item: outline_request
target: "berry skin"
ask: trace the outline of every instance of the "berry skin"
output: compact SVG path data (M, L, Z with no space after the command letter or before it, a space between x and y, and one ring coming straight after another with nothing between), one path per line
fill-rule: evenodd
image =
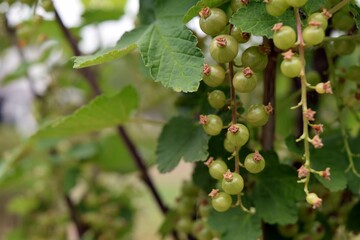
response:
M199 13L200 17L199 21L200 27L204 33L205 33L212 36L220 33L226 26L228 22L228 20L225 12L222 10L218 8L211 8L207 7L202 9Z
M239 71L234 75L233 82L234 89L241 93L248 93L254 90L256 86L257 82L257 78L256 76L249 67L248 67L240 71Z
M268 122L269 116L269 114L265 106L261 104L255 104L251 106L250 107L245 114L245 118L247 122L256 127L259 127L264 125Z
M238 53L238 43L235 38L229 35L219 35L212 40L210 44L210 54L214 60L220 63L224 63L232 61L237 55Z
M318 13L314 13L309 16L307 20L308 22L309 23L313 21L315 21L319 23L320 23L320 27L324 30L326 30L326 29L328 25L328 19L324 14L317 12Z
M204 125L203 126L204 131L209 135L211 136L215 136L219 134L221 131L223 127L223 123L220 117L216 115L211 114L209 115L201 115L200 118L200 124Z
M231 36L233 36L238 42L239 43L244 43L248 42L251 36L251 34L246 32L242 32L242 31L234 26L231 31Z
M218 180L222 179L224 174L225 174L228 169L228 168L225 162L219 159L218 159L211 162L208 167L209 167L209 173L213 178Z
M287 0L288 5L294 7L300 7L304 6L307 2L309 0Z
M266 10L269 15L277 17L282 15L289 7L289 6L286 0L268 0L266 3Z
M306 78L308 83L312 85L314 85L321 82L321 78L320 74L316 71L314 70L310 70L312 71L307 71L306 74Z
M242 0L232 0L230 5L233 12L235 12L240 8L246 6L246 1Z
M225 138L224 142L224 146L225 150L231 153L233 153L235 151L235 147L236 147L234 144L230 143L231 142L227 139L229 138Z
M265 161L263 157L256 151L255 153L251 153L246 156L244 163L246 170L250 172L251 173L258 173L262 171L265 167Z
M230 143L237 147L241 147L241 146L245 145L249 138L249 133L248 129L245 125L241 124L233 124L235 125L231 125L228 129L226 137L229 141L229 143Z
M281 64L280 67L280 69L284 76L291 78L297 77L300 76L302 65L301 67L301 62L299 58L300 57L294 56L290 59L284 59Z
M274 31L273 37L274 45L278 48L282 50L286 50L290 48L295 45L296 39L296 34L293 28L292 28L288 26L282 26L278 29L274 27L275 28Z
M243 190L244 186L244 181L241 175L235 172L231 173L229 169L224 175L224 177L222 181L222 188L226 194L227 193L233 195L235 195L239 193Z
M244 67L249 67L255 72L263 71L266 67L268 63L268 57L266 53L264 53L261 51L259 46L254 46L247 48L243 53L241 59L242 63Z
M221 109L226 103L226 97L224 92L219 90L215 90L210 93L209 93L208 97L208 101L211 107L215 108L216 109Z
M354 23L355 23L353 18L349 15L349 12L344 11L340 11L336 13L335 13L332 18L332 26L336 29L343 31L348 31L353 27Z
M356 43L354 41L350 40L344 40L338 39L340 40L334 41L334 49L336 54L341 56L345 55L349 55L349 54L353 53L356 47Z
M186 233L190 233L192 229L192 220L188 217L183 217L179 219L176 224L176 229L180 232Z
M217 192L213 194L210 193L212 197L211 204L216 211L220 212L224 212L228 210L231 207L232 203L232 199L230 195L224 192ZM215 190L211 191L214 192L214 191Z
M208 86L212 87L216 87L223 83L225 79L225 71L221 66L215 65L211 66L207 64L204 64L203 69L203 80Z
M304 28L303 33L303 38L305 43L309 45L316 45L320 43L324 40L325 34L324 30L319 26L311 26L311 25Z

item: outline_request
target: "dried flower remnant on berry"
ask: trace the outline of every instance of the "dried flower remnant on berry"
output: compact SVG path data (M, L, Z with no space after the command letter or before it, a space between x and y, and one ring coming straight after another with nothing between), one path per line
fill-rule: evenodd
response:
M228 131L234 134L238 132L239 130L238 126L237 126L233 124L234 125L231 125L228 129Z
M216 43L218 47L225 47L227 45L227 41L225 37L217 37L216 39Z
M323 147L322 139L318 136L320 135L316 135L312 138L311 142L314 147L318 149Z
M330 169L328 166L325 170L320 172L321 176L326 180L330 180Z
M225 180L227 181L231 181L233 179L233 175L231 171L230 170L226 170L228 171L223 174L225 175L223 175Z
M317 208L321 207L322 203L322 199L318 197L316 193L308 193L306 197L306 201L310 204L311 204L313 209L317 209Z
M321 134L323 131L323 124L313 124L315 125L311 125L311 126L314 130L317 135Z
M317 113L310 108L308 108L304 113L305 118L309 121L312 121L316 120L314 119L314 115Z
M209 7L206 7L202 9L199 13L200 17L204 18L205 20L211 13L211 11Z
M207 161L203 163L205 164L203 165L210 166L211 164L214 160L214 158L213 157L209 157Z
M205 115L200 115L199 119L199 123L202 125L206 125L208 121L208 117Z
M331 83L332 82L328 81L323 84L323 88L325 91L325 93L332 94L333 94L332 87L331 88Z
M219 189L212 189L212 191L207 195L210 196L212 198L213 198L219 193Z
M246 78L248 78L252 77L253 73L253 72L250 67L247 67L243 69L243 73Z
M298 178L303 178L308 176L309 175L309 171L308 168L307 168L303 165L297 170L298 174Z
M203 67L203 74L208 75L211 73L211 69L209 65L208 64L204 64Z
M323 10L322 8L322 15L326 17L328 19L332 17L332 15L328 10L324 8Z
M257 162L261 161L263 158L261 154L256 150L254 153L253 158L254 161Z
M319 27L321 26L321 23L317 21L310 21L309 24L310 26L314 26Z
M277 23L273 26L272 30L276 32L280 30L282 28L283 24L284 23Z
M294 55L294 54L291 49L286 52L282 53L284 59L287 60L291 60Z
M265 107L265 111L269 114L271 114L273 112L273 108L271 102L269 102Z

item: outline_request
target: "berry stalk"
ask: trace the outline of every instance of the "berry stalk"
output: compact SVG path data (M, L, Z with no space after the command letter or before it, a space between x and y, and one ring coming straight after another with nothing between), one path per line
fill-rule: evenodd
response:
M350 2L352 0L344 0L340 2L328 11L330 12L328 13L333 14L342 8Z
M299 8L294 8L296 20L297 31L299 48L299 55L301 63L302 68L300 73L301 85L301 99L300 103L302 107L302 111L303 131L302 135L300 138L304 140L304 154L305 164L304 164L307 169L310 169L310 161L309 140L308 142L309 136L308 126L309 122L305 114L308 110L307 105L307 82L305 74L305 57L304 42L302 34L301 18L300 17ZM304 190L307 195L309 193L308 186L310 178L310 174L307 175L304 181L305 185L304 186Z

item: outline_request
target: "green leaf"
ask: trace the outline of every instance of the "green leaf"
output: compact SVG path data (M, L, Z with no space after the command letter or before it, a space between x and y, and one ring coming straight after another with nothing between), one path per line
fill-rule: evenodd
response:
M193 92L197 90L200 84L202 77L202 67L204 59L201 50L196 47L197 40L190 30L185 27L174 22L171 24L172 20L159 20L148 28L139 44L140 49L145 65L150 68L151 75L155 80L156 82L160 82L166 87L170 87L176 91Z
M304 7L305 12L309 15L315 12L320 10L324 7L325 3L325 0L314 0L316 1L312 0L314 1L308 1Z
M80 176L80 170L77 168L72 168L68 169L62 179L62 186L64 193L69 193L74 186L76 185L78 177Z
M353 15L353 17L355 21L357 28L360 29L360 8L359 6L355 4L351 4L350 6L351 8L351 12Z
M123 173L127 173L136 170L136 167L133 162L128 150L124 145L118 135L112 135L103 139L102 139L99 145L99 156L94 160L100 168L106 171L113 171Z
M138 106L138 97L136 91L133 87L129 86L124 88L121 92L113 96L109 96L103 95L96 98L87 105L82 107L70 115L53 122L40 129L39 131L32 136L32 139L55 137L63 137L86 133L121 124L127 121L130 115Z
M331 191L334 192L345 189L347 184L347 178L346 180L345 170L347 166L347 159L346 154L344 150L342 137L340 133L329 135L323 138L324 147L320 149L312 149L310 156L311 158L311 167L316 170L320 171L326 169L324 168L330 167L331 177L330 175L331 180L326 180L319 176L320 175L315 175L318 180L327 188Z
M238 10L233 16L230 20L230 22L240 29L245 32L249 32L254 35L259 36L265 36L271 39L273 34L272 28L275 24L280 22L284 24L295 28L295 19L293 11L289 9L284 14L279 17L274 17L270 15L266 12L265 4L261 2L262 3L250 1L250 3L245 7Z
M139 3L139 11L138 16L140 20L140 24L143 25L149 25L155 21L156 20L155 15L155 0L140 0Z
M75 57L74 68L79 68L86 67L114 60L127 54L137 47L139 47L145 65L150 68L150 73L156 82L160 82L166 87L172 88L176 91L193 92L198 89L202 76L202 67L204 60L203 54L197 46L197 39L190 30L188 30L181 22L182 15L197 1L193 0L188 0L180 1L171 0L167 1L156 1L156 18L158 19L148 26L143 26L132 31L123 36L115 47L103 50L93 55Z
M183 18L183 22L186 23L196 16L198 16L198 14L200 11L202 9L206 7L217 7L229 1L230 0L200 0L202 1L198 1L196 5L192 6L187 12Z
M129 32L126 32L123 36L114 47L104 49L92 55L74 57L74 68L82 68L91 66L115 60L121 57L126 55L132 51L137 47L137 43L147 28L147 27L143 26L135 29Z
M195 120L182 117L174 117L164 127L160 136L156 152L157 156L157 160L156 160L159 171L163 173L173 170L178 164L181 158L182 159L187 162L205 161L208 156L208 151L207 153L209 136L205 134L202 128Z
M156 0L156 13L157 19L175 18L179 21L176 23L180 24L183 17L190 7L194 5L197 1L198 0L181 0L183 1L176 0L172 0L162 1L158 0L157 2Z
M95 9L86 9L84 13L82 15L83 21L83 25L86 25L96 23L100 23L104 21L115 20L119 19L124 13L124 9L122 8L113 8L109 9L105 8L99 8Z
M221 234L221 240L254 240L259 238L262 232L261 229L261 219L257 214L253 215L246 213L237 207L238 208L232 208L224 213L220 213L213 210L210 214L208 218L208 223L211 228Z
M266 166L263 172L259 173L256 177L256 184L253 196L254 202L257 212L263 220L271 224L275 224L276 223L284 225L297 222L297 215L298 217L296 202L304 198L304 193L301 185L297 183L297 174L294 168L284 165L280 165L276 156L265 153L263 155L266 162Z

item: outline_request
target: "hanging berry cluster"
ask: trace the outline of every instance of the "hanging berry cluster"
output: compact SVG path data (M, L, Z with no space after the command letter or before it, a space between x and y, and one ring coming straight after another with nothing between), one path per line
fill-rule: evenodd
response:
M214 188L209 194L213 208L217 211L222 212L226 211L232 206L239 206L245 211L255 213L255 208L246 209L241 202L241 196L244 186L244 180L239 171L239 167L244 167L249 173L260 173L265 167L265 161L258 151L248 154L243 162L240 161L239 150L243 146L248 142L250 133L245 123L257 127L265 125L269 119L269 115L272 111L271 103L267 106L260 104L255 104L249 107L244 115L241 119L246 121L244 124L239 122L239 113L237 112L236 93L249 93L253 91L258 83L256 72L260 72L264 70L268 62L268 49L264 46L251 46L244 51L241 56L242 65L238 71L234 73L234 64L233 60L237 57L239 50L239 44L246 43L250 38L250 34L242 31L231 25L229 27L229 34L222 34L225 28L229 25L227 17L224 11L218 8L213 8L205 7L199 12L200 20L199 20L202 31L213 37L210 46L210 55L219 65L214 65L204 64L203 69L203 80L209 87L217 87L223 83L228 76L230 87L230 100L228 106L232 114L231 122L224 124L221 118L215 114L201 115L199 121L206 133L211 136L215 136L221 134L223 129L227 129L224 144L225 150L233 154L228 160L235 159L233 172L229 169L227 164L221 159L215 159L211 156L205 163L209 169L209 174L215 179L221 182L221 190ZM220 90L216 89L209 93L208 98L210 106L216 109L221 109L227 104L226 94ZM240 1L237 6L232 3L232 8L235 12L239 6L246 5L247 1ZM234 204L231 195L237 196L237 200Z

